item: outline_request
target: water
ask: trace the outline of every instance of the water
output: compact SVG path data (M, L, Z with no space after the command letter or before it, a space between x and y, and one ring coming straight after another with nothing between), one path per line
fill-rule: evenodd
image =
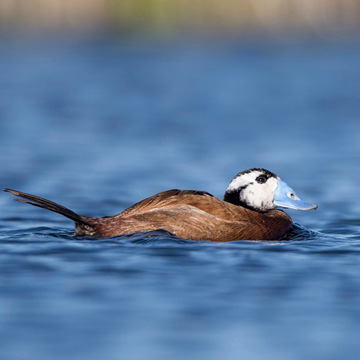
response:
M143 198L169 188L202 189L221 197L228 183L237 172L252 167L265 167L281 176L302 198L320 205L316 212L289 212L297 226L287 241L214 243L183 240L159 232L109 239L93 240L74 237L72 222L58 215L11 201L9 194L2 193L0 200L0 359L176 359L358 359L360 355L358 336L360 329L360 212L358 179L360 174L360 42L356 40L341 41L245 42L205 42L187 41L134 43L102 38L96 40L12 41L3 39L0 43L0 184L54 200L84 215L101 216L114 214Z

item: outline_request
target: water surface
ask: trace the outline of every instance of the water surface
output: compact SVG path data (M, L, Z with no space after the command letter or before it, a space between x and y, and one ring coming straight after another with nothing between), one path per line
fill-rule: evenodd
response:
M203 189L221 198L231 178L238 172L253 167L265 167L279 175L303 198L320 205L316 212L289 212L297 225L286 241L213 243L187 241L159 232L99 240L75 238L71 221L46 211L10 201L9 194L2 193L0 200L0 351L2 359L184 359L358 359L360 355L358 336L360 329L360 213L358 180L360 175L360 42L354 40L337 42L213 42L133 43L106 39L92 40L59 40L50 42L0 41L0 185L47 197L85 215L100 216L115 214L142 198L169 188Z

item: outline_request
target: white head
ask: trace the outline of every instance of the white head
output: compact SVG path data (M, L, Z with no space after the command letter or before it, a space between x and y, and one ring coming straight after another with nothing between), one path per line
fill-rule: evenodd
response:
M275 174L267 170L258 168L247 170L236 175L229 185L224 196L224 200L233 204L247 207L257 211L265 212L279 207L296 209L299 210L305 210L316 209L317 205L304 202L298 198L293 190Z

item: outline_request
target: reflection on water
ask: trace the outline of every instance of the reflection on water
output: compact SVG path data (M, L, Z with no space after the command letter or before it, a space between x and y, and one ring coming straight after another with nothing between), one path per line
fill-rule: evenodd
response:
M61 42L48 44L1 43L0 76L0 181L3 185L49 198L85 215L101 216L114 214L142 198L169 188L202 189L221 197L228 183L237 172L254 166L267 168L280 176L303 198L320 204L316 212L289 212L297 225L285 241L265 242L236 242L221 244L183 240L161 231L99 240L74 237L72 223L57 215L10 201L8 194L1 195L0 246L0 351L2 359L77 358L135 359L196 357L202 359L268 359L277 358L356 359L360 353L358 342L360 289L358 256L360 249L360 212L358 184L360 152L359 141L360 47L358 42L287 44L274 43L150 44L131 44L108 41Z

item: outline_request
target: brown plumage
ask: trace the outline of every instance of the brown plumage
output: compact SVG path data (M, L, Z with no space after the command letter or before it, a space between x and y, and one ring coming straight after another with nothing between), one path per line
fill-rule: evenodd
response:
M292 220L287 214L280 210L272 210L265 212L259 212L221 200L204 191L182 190L169 190L155 195L141 201L114 216L100 218L81 216L66 208L50 201L33 195L9 189L4 189L9 193L27 200L14 199L62 214L75 222L76 235L96 237L100 238L163 229L179 237L191 240L205 240L221 242L239 240L275 240L283 238L292 226Z

